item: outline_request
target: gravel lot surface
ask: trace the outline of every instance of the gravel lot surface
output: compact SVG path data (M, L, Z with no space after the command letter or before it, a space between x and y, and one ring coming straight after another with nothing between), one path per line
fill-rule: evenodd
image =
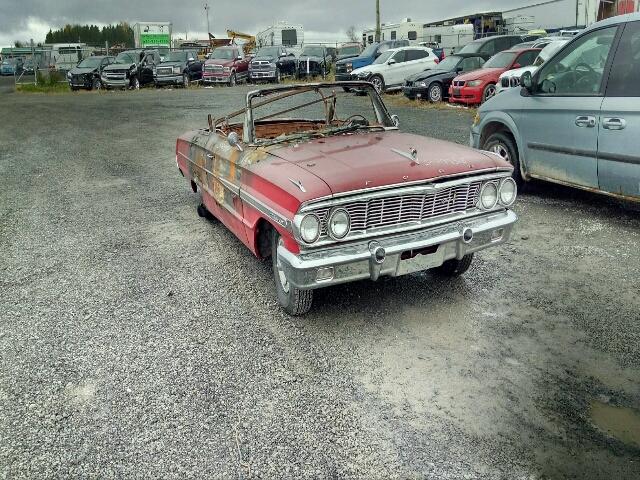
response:
M240 105L247 87L55 95L1 94L0 140L0 478L52 477L221 478L638 479L640 474L640 380L640 212L601 196L536 183L521 197L516 209L521 218L510 244L478 255L466 277L446 282L426 273L317 291L313 312L303 318L289 318L276 305L270 262L258 262L228 231L195 215L198 199L175 168L175 138L181 132L206 125L206 113L229 111ZM403 130L466 143L471 116L467 111L399 108L390 102L391 110L400 116Z

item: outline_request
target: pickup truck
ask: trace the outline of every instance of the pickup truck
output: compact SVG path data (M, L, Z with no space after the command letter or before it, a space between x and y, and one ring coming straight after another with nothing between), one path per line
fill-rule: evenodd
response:
M210 55L210 58L205 61L202 79L204 84L223 83L230 86L234 86L240 81L245 81L248 79L249 65L249 61L240 47L234 45L216 48Z
M108 65L102 70L101 79L102 84L105 89L125 89L127 88L138 89L142 86L154 82L153 68L160 63L160 56L157 50L140 50L134 50L124 51L118 54L112 64Z
M181 85L184 87L188 87L192 81L199 81L202 76L203 63L198 60L196 51L188 50L177 50L165 54L162 61L154 69L154 81L157 88L166 85Z
M409 40L392 40L378 43L371 43L358 57L339 60L336 63L336 72L335 77L336 81L350 81L352 71L372 64L381 54L390 49L409 46Z

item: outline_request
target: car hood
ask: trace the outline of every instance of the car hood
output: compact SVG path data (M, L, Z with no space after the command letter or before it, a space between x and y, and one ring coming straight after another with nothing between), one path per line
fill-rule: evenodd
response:
M339 61L340 64L351 63L353 69L357 69L369 65L374 61L374 57L358 56Z
M180 67L184 64L181 62L177 61L173 62L162 62L158 64L157 63L157 67L171 67L178 66Z
M103 71L118 71L127 70L133 67L135 67L135 64L110 64L103 69Z
M276 61L276 57L274 56L257 56L253 58L252 57L251 61L267 61L272 62L272 63Z
M233 60L217 59L210 59L205 61L205 65L216 65L229 66L233 65L234 61Z
M433 70L427 70L411 75L405 79L412 82L418 81L437 76L453 73L447 70L441 70L435 69Z
M516 69L510 70L503 72L500 76L500 78L507 77L511 78L512 77L518 77L522 76L522 74L528 71L532 73L536 71L538 67L533 65L531 66L523 67Z
M70 70L71 75L81 75L91 73L97 71L97 68L85 67L75 67Z
M498 168L509 168L508 164L495 155L441 140L394 131L387 131L329 137L295 145L286 146L270 150L270 154L287 161L323 180L334 195L350 191L420 181L430 181L442 177L462 175L479 171L492 171ZM410 149L417 149L416 160L411 159Z
M507 70L504 68L483 68L465 74L459 75L455 80L461 81L465 81L480 80L490 78L498 78L500 74L501 74Z

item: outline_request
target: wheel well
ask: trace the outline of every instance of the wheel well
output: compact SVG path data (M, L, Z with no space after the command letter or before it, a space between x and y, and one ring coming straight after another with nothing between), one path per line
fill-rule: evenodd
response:
M480 143L481 148L489 137L495 133L502 133L506 135L511 139L516 150L516 154L518 154L518 147L514 137L509 128L500 122L489 122L484 128L481 134Z
M268 221L261 217L255 227L255 239L256 251L260 258L267 258L271 256L271 238L274 228Z

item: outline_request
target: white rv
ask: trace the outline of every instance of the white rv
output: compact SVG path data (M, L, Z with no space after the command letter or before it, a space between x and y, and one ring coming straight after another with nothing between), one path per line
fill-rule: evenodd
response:
M437 26L425 26L423 30L422 37L424 42L434 42L444 49L445 54L449 55L456 51L458 51L468 43L474 40L474 26L471 24L461 24L457 25Z
M54 44L45 45L45 47L50 49L49 60L49 67L61 71L67 71L73 68L84 58L91 55L93 48L88 46L84 43L58 43Z
M412 22L410 18L406 18L401 23L387 24L381 25L381 32L380 41L399 40L407 40L412 44L416 44L422 41L423 22ZM363 41L368 44L373 43L375 36L375 29L368 29L363 32Z
M256 43L258 48L266 46L275 46L300 47L304 42L304 31L302 25L296 24L290 24L285 22L281 22L271 26L265 30L256 34Z

